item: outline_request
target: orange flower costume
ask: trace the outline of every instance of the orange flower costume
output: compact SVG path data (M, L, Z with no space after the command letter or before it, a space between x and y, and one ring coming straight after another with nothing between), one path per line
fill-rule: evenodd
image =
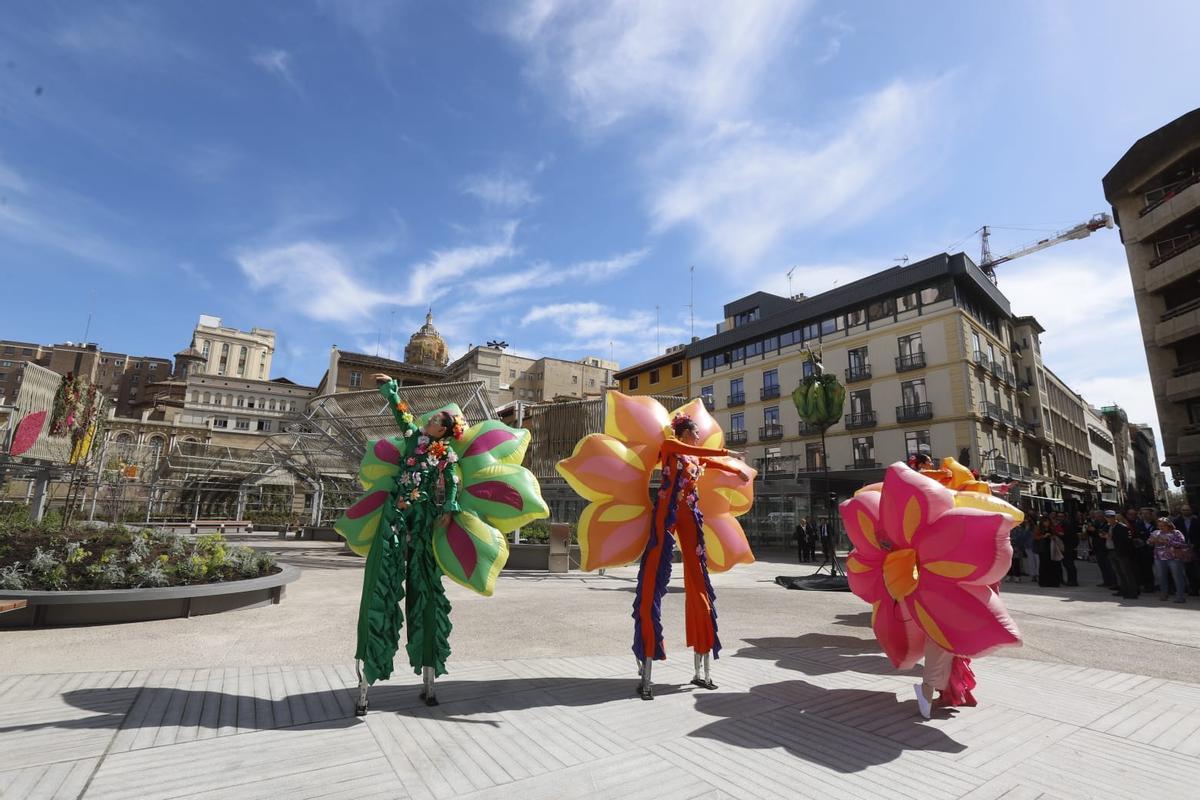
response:
M559 462L556 468L574 490L590 502L581 516L578 533L584 570L626 565L641 560L633 613L635 624L633 651L640 664L665 659L661 623L661 602L670 577L674 544L677 539L683 558L687 643L698 656L719 654L714 593L708 577L709 569L719 572L754 560L744 533L735 517L750 509L754 471L723 448L724 434L699 399L691 401L675 414L694 431L697 445L686 444L670 436L671 417L664 407L652 398L609 392L604 433L587 436L578 443L572 456ZM652 501L648 490L654 469L661 464L662 482ZM711 686L711 681L696 674L698 684ZM642 677L648 679L648 665Z

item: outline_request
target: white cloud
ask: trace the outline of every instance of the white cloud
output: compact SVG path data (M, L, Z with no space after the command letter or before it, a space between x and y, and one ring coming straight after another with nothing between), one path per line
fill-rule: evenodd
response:
M475 197L487 205L507 210L514 210L538 201L528 180L504 173L473 175L464 181L463 188L464 193Z
M518 226L516 222L509 222L503 226L500 236L489 244L471 245L435 251L426 261L413 265L410 269L409 289L405 298L406 304L426 304L446 295L459 292L464 284L457 280L474 271L512 257L517 251L513 241Z
M567 336L564 342L555 342L544 336L539 338L550 343L543 346L547 351L601 353L613 352L620 360L635 361L651 357L668 345L683 340L687 333L686 327L669 322L663 323L654 312L637 309L618 311L594 302L573 302L554 304L532 308L521 321L521 327L527 327L537 323L550 324Z
M254 53L250 59L258 66L268 73L282 80L295 90L299 92L300 88L293 74L291 64L291 56L287 51L280 49L271 49Z
M16 171L0 162L0 189L4 189L12 191L22 193L26 192L28 188L27 184Z
M721 142L688 150L675 175L660 184L650 200L651 216L658 231L685 224L695 229L709 249L740 268L756 264L791 233L816 225L845 226L862 220L894 200L918 181L917 154L929 141L929 122L934 119L940 82L914 84L899 81L863 99L835 135L817 143L809 132L775 129L768 133L753 129L730 132Z
M617 275L642 261L649 252L648 247L616 255L607 259L584 261L560 267L549 263L538 263L526 269L504 274L492 274L487 281L476 285L477 292L482 295L497 296L523 291L536 291L568 283L579 284L596 284Z
M854 28L845 22L844 15L839 14L822 18L821 25L827 32L823 50L815 60L817 64L824 64L833 60L840 52L843 40L854 33Z
M236 260L254 289L262 290L271 289L282 305L295 309L306 316L316 320L348 322L362 319L380 305L402 303L402 296L375 291L360 280L339 250L325 243L303 241L285 246L255 250L241 250L236 255Z
M532 52L536 77L563 86L573 114L591 127L605 127L645 111L681 119L704 121L737 115L758 88L762 69L790 34L795 21L809 3L792 0L760 0L756 2L697 4L685 0L585 2L569 0L531 0L508 23L508 33Z
M93 15L73 16L71 23L57 31L53 38L60 47L82 54L104 54L132 61L162 61L183 58L190 59L196 57L196 51L160 24L154 7L108 9Z

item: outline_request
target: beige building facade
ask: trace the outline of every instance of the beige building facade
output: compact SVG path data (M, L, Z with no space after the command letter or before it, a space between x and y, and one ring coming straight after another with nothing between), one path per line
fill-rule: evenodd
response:
M607 389L617 387L614 376L618 369L616 362L591 356L575 361L546 357L535 359L509 353L495 347L475 346L446 368L446 380L453 381L483 380L487 386L493 406L499 408L512 402L539 403L569 398L578 399L601 396Z
M1190 504L1200 507L1200 262L1200 109L1195 109L1138 140L1103 179L1104 193L1112 208L1125 247L1163 441L1162 456L1178 478L1182 478Z
M273 355L275 350L276 334L270 330L254 327L248 332L224 325L219 317L201 314L193 333L192 345L205 357L200 367L204 374L264 381L270 378Z

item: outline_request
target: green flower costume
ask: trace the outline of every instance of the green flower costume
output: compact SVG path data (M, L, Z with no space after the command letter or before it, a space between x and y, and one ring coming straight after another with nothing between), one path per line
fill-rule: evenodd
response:
M492 419L466 429L460 408L453 403L416 418L399 398L395 380L380 385L400 428L400 435L370 441L358 477L366 492L334 526L353 551L367 558L358 619L356 658L363 662L363 675L367 684L390 677L402 627L407 613L409 663L418 675L427 667L440 677L449 656L450 607L440 575L486 596L492 595L495 579L509 555L505 534L535 519L549 517L536 477L521 465L530 437L528 430L511 428ZM430 419L446 411L458 422L444 438L435 441L421 431ZM409 503L405 509L396 509L398 499Z

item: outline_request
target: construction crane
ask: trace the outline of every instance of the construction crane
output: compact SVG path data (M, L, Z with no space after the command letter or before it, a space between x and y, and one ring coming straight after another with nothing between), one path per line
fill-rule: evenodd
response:
M1069 240L1083 239L1102 228L1112 229L1114 225L1112 217L1106 213L1099 213L1092 216L1089 221L1055 233L1051 236L1026 245L1008 253L993 258L989 244L990 226L985 225L980 229L981 239L981 258L979 266L993 283L997 283L994 267L1015 259L1047 248Z

